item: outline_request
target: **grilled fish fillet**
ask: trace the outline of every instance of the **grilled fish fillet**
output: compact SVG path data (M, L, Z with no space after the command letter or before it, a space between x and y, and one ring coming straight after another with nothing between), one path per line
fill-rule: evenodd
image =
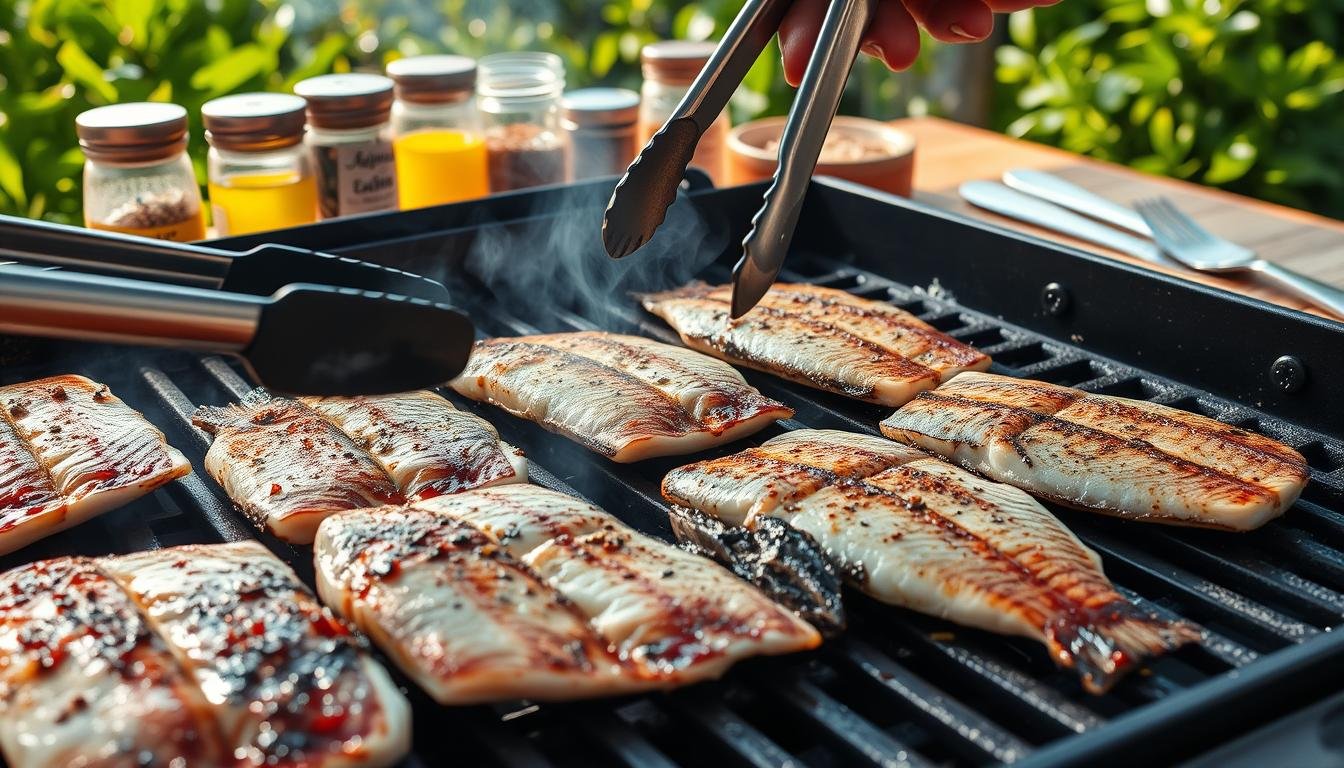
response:
M295 400L272 396L260 389L247 394L237 406L198 408L192 422L216 437L204 458L206 470L249 517L286 541L299 544L311 544L320 520L339 510L360 508L403 501L403 496L384 469L349 437L308 406Z
M933 392L924 393L885 420L880 427L887 436L928 449L987 476L1066 505L1143 520L1249 531L1280 515L1296 500L1310 476L1303 456L1277 441L1182 410L1129 399L1091 394L1051 384L980 373L966 373Z
M465 704L519 698L549 700L591 697L639 689L644 684L626 671L576 608L488 536L464 523L423 509L386 507L340 513L321 524L315 548L318 591L325 603L354 622L435 700L443 704Z
M132 597L154 631L167 642L179 665L194 679L210 709L229 754L241 765L289 764L311 766L386 766L396 763L410 748L410 708L384 669L357 649L348 630L317 603L291 570L256 541L234 544L180 547L107 559L103 566Z
M847 474L837 474L817 491L769 507L771 516L784 520L815 538L855 586L876 599L987 630L1030 637L1045 642L1057 664L1078 669L1088 690L1106 691L1137 660L1200 639L1196 628L1143 615L1116 592L1104 575L1098 558L1044 508L1017 488L986 480L938 459L893 450L888 468L856 462ZM793 470L763 462L752 451L675 470L665 483L665 495L675 503L712 512L730 498L738 508L752 509L749 488L766 497L777 490L760 481L790 472L831 471L810 457L841 450L842 439L834 432L815 434L811 430L792 434L795 446L814 441L815 451L799 451ZM854 435L856 445L871 446L872 438Z
M169 766L177 758L185 765L223 765L231 762L232 752L223 746L204 697L119 585L91 559L63 558L30 564L0 575L0 750L10 768L61 768L79 765L134 768L145 765Z
M723 444L755 432L778 419L792 416L792 410L761 395L728 365L688 350L637 337L593 332L490 339L478 342L464 372L450 384L457 392L476 400L487 401L568 437L616 462L630 462L657 456L688 453Z
M517 698L572 699L678 685L715 677L740 658L812 648L821 640L815 631L715 564L636 533L599 509L571 497L529 485L508 485L424 500L407 507L342 512L321 524L316 550L319 591L330 605L356 622L439 702L455 704Z
M642 296L643 307L667 321L690 347L738 364L768 372L812 387L879 404L897 406L963 371L988 369L991 358L928 325L911 314L886 303L861 298L840 290L800 284L775 284L753 311L735 321L729 318L732 286L711 286L697 282L675 290Z
M442 397L426 390L390 396L303 398L304 402L349 436L385 470L405 497L412 500L504 483L527 482L527 465L521 451L501 441L495 428L482 418L459 410Z
M0 554L12 552L43 537L78 524L131 501L191 471L190 464L182 454L166 443L164 435L141 415L112 394L106 386L77 375L66 375L0 387Z

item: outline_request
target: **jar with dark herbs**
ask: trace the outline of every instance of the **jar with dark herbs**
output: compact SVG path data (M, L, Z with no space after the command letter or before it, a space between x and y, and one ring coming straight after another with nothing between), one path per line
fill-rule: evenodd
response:
M185 150L187 146L187 112L183 107L172 104L143 102L105 106L82 112L76 119L76 130L86 161L84 171L84 219L87 227L161 239L186 242L205 238L205 226L198 184Z
M479 106L484 124L491 192L498 192L569 181L572 177L570 139L561 125L561 100L565 82L563 65L558 56L546 53L512 53L491 55L480 60L477 85Z
M390 124L394 84L389 78L374 74L350 73L318 76L301 81L295 85L294 92L306 100L309 131L306 137L318 186L318 209L322 219L354 214L398 209L398 187Z
M567 93L563 100L564 117L563 125L570 134L573 147L574 178L581 179L623 174L638 152L636 131L640 98L637 92L619 88L587 88Z

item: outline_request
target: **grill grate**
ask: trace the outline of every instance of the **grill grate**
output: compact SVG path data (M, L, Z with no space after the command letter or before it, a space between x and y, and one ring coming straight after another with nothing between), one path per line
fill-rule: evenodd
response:
M891 302L995 357L994 371L1173 405L1274 436L1302 451L1312 465L1312 481L1302 500L1284 517L1251 535L1168 529L1057 509L1065 523L1102 555L1107 572L1125 595L1148 611L1196 620L1211 632L1208 642L1159 659L1103 697L1086 695L1072 673L1056 669L1035 642L971 630L848 594L852 625L848 634L807 655L748 661L717 682L667 694L563 705L513 705L441 709L408 685L416 711L416 751L408 767L456 763L511 766L854 765L885 766L982 765L1000 762L1053 765L1151 757L1167 763L1217 742L1239 706L1276 713L1334 686L1344 645L1333 631L1344 623L1344 443L1257 411L856 268L825 254L803 249L794 255L782 279L824 285ZM71 370L98 378L160 426L191 459L198 473L108 515L0 560L0 568L59 554L100 554L257 536L312 584L311 552L255 531L201 471L207 437L187 421L196 405L234 400L251 387L231 362L181 353L130 351L90 345L54 345L45 363L0 368L0 384ZM485 416L532 459L534 482L587 497L638 528L666 537L670 534L658 489L663 474L686 457L617 466L531 424L448 393L458 406ZM628 301L615 301L599 318L575 309L533 317L483 297L468 308L485 336L602 328L677 342L669 328ZM806 426L873 433L889 409L858 403L747 371L747 378L762 391L795 407L796 417L749 440L756 444L784 430ZM701 275L713 283L728 279L727 266L716 263Z

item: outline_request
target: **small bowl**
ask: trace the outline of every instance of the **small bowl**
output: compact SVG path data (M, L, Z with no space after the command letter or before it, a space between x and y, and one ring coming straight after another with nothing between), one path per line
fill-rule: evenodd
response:
M910 135L879 121L859 117L837 116L832 123L827 141L848 140L850 148L864 155L841 159L826 159L826 148L814 174L833 176L903 196L910 196L912 187L915 141ZM732 130L727 141L726 183L730 185L744 184L771 178L775 172L777 143L786 121L786 117L769 117L742 124Z

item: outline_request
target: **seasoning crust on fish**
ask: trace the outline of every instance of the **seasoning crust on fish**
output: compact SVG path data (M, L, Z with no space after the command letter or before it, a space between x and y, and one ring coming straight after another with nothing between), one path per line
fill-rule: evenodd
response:
M688 346L729 361L774 374L808 386L875 403L897 406L963 371L988 369L990 358L938 330L909 313L887 303L860 298L842 290L799 284L775 284L754 310L736 321L730 318L731 286L712 286L697 281L679 289L642 296L643 307L668 322Z
M78 524L123 505L191 471L188 459L167 443L163 433L109 391L106 386L79 375L64 375L0 387L0 554L11 553L36 540Z
M792 414L792 410L759 394L730 365L685 349L632 336L595 332L582 332L479 340L464 372L450 384L457 392L476 400L489 402L559 433L615 461L629 462L657 456L689 453L736 440Z
M1159 654L1201 638L1195 627L1142 614L1116 592L1102 572L1099 558L1045 509L1017 488L986 480L947 463L912 451L893 459L889 467L871 472L872 465L854 464L849 475L835 473L820 489L767 508L770 514L813 536L854 586L875 598L974 627L1034 638L1045 643L1057 664L1078 669L1088 690L1103 692L1143 657ZM769 495L774 489L758 481L779 474L779 466L765 466L749 450L735 467L732 456L682 467L670 474L663 488L670 501L711 513L738 488ZM807 458L838 449L838 433L801 430L789 436L795 446L816 439L816 451L798 451L796 471L819 470ZM870 444L873 438L854 434L855 444ZM752 508L744 498L736 508Z
M821 642L815 630L718 566L631 530L603 511L572 497L529 485L508 485L419 501L407 507L342 512L322 523L315 557L320 593L340 612L353 620L440 702L454 704L518 698L553 700L609 695L685 684L716 677L742 657L806 650Z
M1072 388L982 373L966 373L934 391L922 394L881 423L884 435L932 451L984 475L1069 506L1148 521L1249 531L1282 514L1292 505L1310 477L1304 457L1278 441L1192 413L1137 400L1085 393Z

